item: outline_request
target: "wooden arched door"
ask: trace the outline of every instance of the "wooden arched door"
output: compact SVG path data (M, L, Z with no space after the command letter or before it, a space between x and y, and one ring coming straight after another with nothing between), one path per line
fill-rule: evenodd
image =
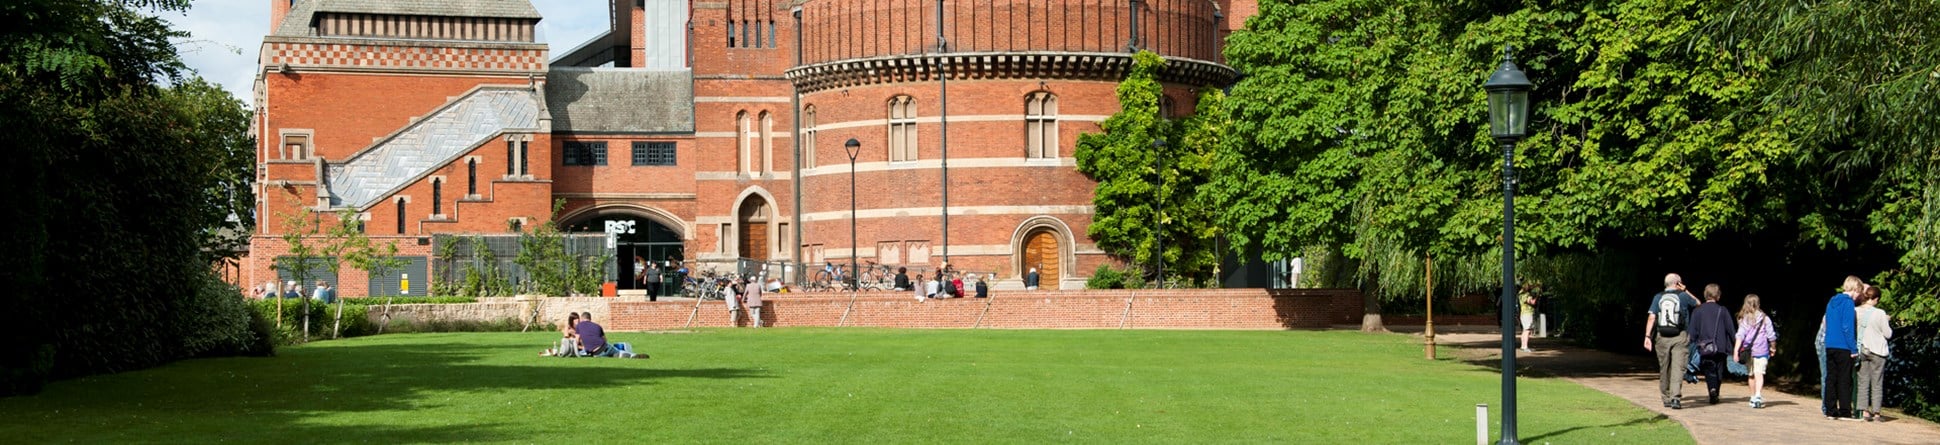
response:
M1059 280L1060 250L1058 240L1054 233L1048 230L1039 230L1032 233L1025 238L1024 247L1024 272L1034 267L1038 269L1040 277L1039 288L1043 290L1059 290Z
M761 261L769 260L769 220L769 207L764 199L759 196L749 196L738 210L738 257Z

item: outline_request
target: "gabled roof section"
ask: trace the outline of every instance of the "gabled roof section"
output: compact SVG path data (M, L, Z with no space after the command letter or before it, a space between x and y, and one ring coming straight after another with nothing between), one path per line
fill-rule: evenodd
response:
M313 36L312 27L316 14L322 12L457 17L541 19L541 16L528 0L295 0L293 7L272 35L299 37Z
M553 67L548 71L545 88L545 97L555 133L690 133L694 132L692 75L690 70L652 70L612 68Z

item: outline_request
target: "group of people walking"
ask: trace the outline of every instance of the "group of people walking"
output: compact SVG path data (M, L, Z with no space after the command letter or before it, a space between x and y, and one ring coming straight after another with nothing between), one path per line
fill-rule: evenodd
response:
M1833 297L1827 304L1817 341L1822 373L1822 413L1829 419L1860 419L1868 422L1882 420L1880 409L1883 397L1883 377L1886 360L1890 357L1891 317L1876 306L1880 297L1879 289L1863 282L1857 276L1848 276L1843 285L1843 291ZM1854 389L1855 364L1858 384Z
M1644 348L1656 353L1659 365L1660 395L1664 407L1682 409L1682 385L1690 380L1686 373L1693 359L1706 384L1708 404L1718 404L1726 367L1742 364L1752 393L1748 406L1755 409L1764 408L1763 388L1777 333L1757 294L1748 294L1735 315L1719 303L1723 293L1717 284L1705 285L1702 303L1690 294L1678 274L1667 274L1664 280L1665 289L1652 297L1648 311ZM1879 419L1884 365L1889 355L1887 341L1891 338L1890 317L1876 306L1880 291L1854 276L1848 276L1840 292L1828 301L1821 328L1822 412L1830 419L1853 419L1858 411L1867 422ZM1859 391L1852 387L1855 360L1859 363ZM1857 412L1852 405L1854 396L1861 398Z

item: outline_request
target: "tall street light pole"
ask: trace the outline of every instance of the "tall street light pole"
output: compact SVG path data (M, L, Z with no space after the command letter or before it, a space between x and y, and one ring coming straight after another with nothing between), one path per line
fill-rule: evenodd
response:
M1503 260L1500 305L1502 348L1502 434L1498 445L1517 445L1516 414L1516 363L1514 334L1516 326L1517 302L1515 272L1514 216L1513 199L1516 181L1513 168L1513 159L1516 142L1526 136L1529 94L1533 86L1513 62L1509 48L1505 47L1503 61L1495 72L1491 74L1484 86L1488 100L1490 133L1502 148L1503 162L1502 172L1504 205L1503 212L1502 252Z
M859 154L861 144L856 138L850 138L845 142L844 147L849 158L851 166L851 247L850 255L851 259L851 267L847 276L840 278L849 282L852 292L859 291L859 284L848 276L859 276L858 267L859 246L857 239L856 180L856 161Z

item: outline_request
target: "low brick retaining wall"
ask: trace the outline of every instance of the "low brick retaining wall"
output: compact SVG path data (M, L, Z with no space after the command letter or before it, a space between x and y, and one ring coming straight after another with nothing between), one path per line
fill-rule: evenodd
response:
M904 293L864 293L852 298L843 294L776 294L764 299L764 326L789 326L919 328L1101 329L1322 329L1361 322L1361 294L1353 289L1182 289L1178 290L1140 290L1001 292L988 299L965 298L919 301ZM542 325L560 323L568 312L592 312L594 319L612 331L642 331L705 327L729 327L728 312L723 301L647 301L635 298L538 298L531 301L496 297L474 304L400 305L392 307L394 321L408 316L412 319L519 318L536 305Z

